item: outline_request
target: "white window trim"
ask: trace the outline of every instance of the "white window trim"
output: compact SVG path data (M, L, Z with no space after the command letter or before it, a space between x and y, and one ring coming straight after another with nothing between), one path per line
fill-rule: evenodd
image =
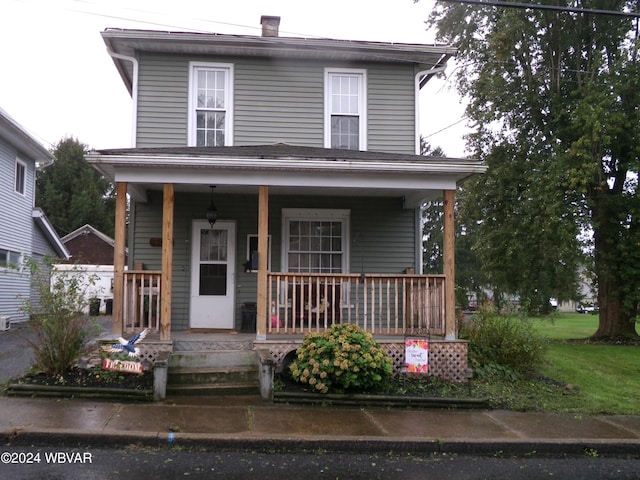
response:
M26 163L19 158L17 156L14 171L14 192L25 197L27 193L27 184L28 168ZM22 166L24 170L23 185L22 184L23 191L21 192L16 189L17 178L16 177L18 164Z
M226 63L196 62L189 62L189 81L188 104L188 146L196 146L196 114L195 114L197 102L197 76L195 72L200 69L222 70L226 71L225 100L226 111L225 120L225 146L233 146L234 105L233 101L234 81L234 65Z
M324 69L324 144L325 148L331 148L331 86L330 77L335 74L358 75L360 79L360 90L359 107L360 111L359 118L359 150L367 150L367 69L336 68L330 67Z
M15 250L3 248L0 248L0 250L4 251L7 256L7 260L8 264L7 266L0 265L0 272L22 272L24 265L24 254ZM17 264L11 263L9 258L12 254L18 256L18 260Z
M346 209L312 209L282 208L282 241L281 248L282 256L281 260L282 272L288 272L288 256L289 220L342 221L343 225L343 235L342 242L343 246L342 273L349 273L350 257L350 210Z

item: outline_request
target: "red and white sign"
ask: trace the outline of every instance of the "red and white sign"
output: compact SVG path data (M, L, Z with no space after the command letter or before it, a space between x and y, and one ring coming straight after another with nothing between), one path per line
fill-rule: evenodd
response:
M104 358L103 361L102 367L106 370L129 373L143 374L143 366L141 362L132 361L114 360L108 358Z

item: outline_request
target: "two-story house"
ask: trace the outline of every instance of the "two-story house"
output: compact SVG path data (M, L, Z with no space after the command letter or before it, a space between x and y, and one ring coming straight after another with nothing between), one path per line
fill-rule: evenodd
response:
M87 160L116 184L118 194L115 237L114 332L131 332L147 326L167 340L183 332L234 332L242 330L247 311L253 307L257 313L255 342L268 342L323 329L336 322L356 323L377 335L403 336L409 332L422 332L450 342L455 342L453 247L453 202L456 183L485 169L473 160L419 156L419 90L435 75L441 72L456 49L446 46L282 37L278 35L279 17L262 17L262 36L250 36L110 29L101 34L134 104L134 148L91 152ZM432 198L445 198L445 273L433 276L421 275L421 204ZM131 197L128 236L129 270L124 272L126 194Z
M35 207L35 192L36 170L47 166L55 160L52 154L48 151L4 110L0 109L0 203L2 207L0 211L0 318L0 329L8 328L8 323L23 321L29 319L23 308L26 300L37 302L38 289L32 287L32 280L29 270L25 265L25 261L28 257L40 262L47 255L68 260L70 255L42 210Z

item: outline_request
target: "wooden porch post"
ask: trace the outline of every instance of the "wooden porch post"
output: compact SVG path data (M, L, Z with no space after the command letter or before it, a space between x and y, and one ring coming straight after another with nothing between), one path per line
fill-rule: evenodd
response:
M164 184L163 193L162 242L161 294L160 340L170 340L171 321L172 291L172 274L174 223L174 184Z
M445 339L452 340L456 338L455 312L455 257L454 214L455 190L443 190L443 252L445 283Z
M117 181L116 186L115 234L114 237L114 275L113 292L112 333L121 336L123 332L124 290L124 273L125 261L126 239L126 221L127 189L127 183Z
M266 340L267 317L268 313L267 296L267 287L268 280L267 276L268 262L268 186L259 186L258 239L258 262L257 285L257 311L256 340Z

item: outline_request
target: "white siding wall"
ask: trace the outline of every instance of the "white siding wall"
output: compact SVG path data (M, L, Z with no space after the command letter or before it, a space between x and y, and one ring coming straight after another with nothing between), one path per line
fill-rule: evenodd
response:
M0 139L0 248L19 252L26 256L30 256L33 236L33 228L32 210L33 204L35 163L24 157L19 158L27 165L25 195L15 193L15 165L17 152ZM25 313L21 311L21 307L25 301L29 299L30 291L30 278L26 274L0 268L0 316L10 316L12 321L26 319Z

